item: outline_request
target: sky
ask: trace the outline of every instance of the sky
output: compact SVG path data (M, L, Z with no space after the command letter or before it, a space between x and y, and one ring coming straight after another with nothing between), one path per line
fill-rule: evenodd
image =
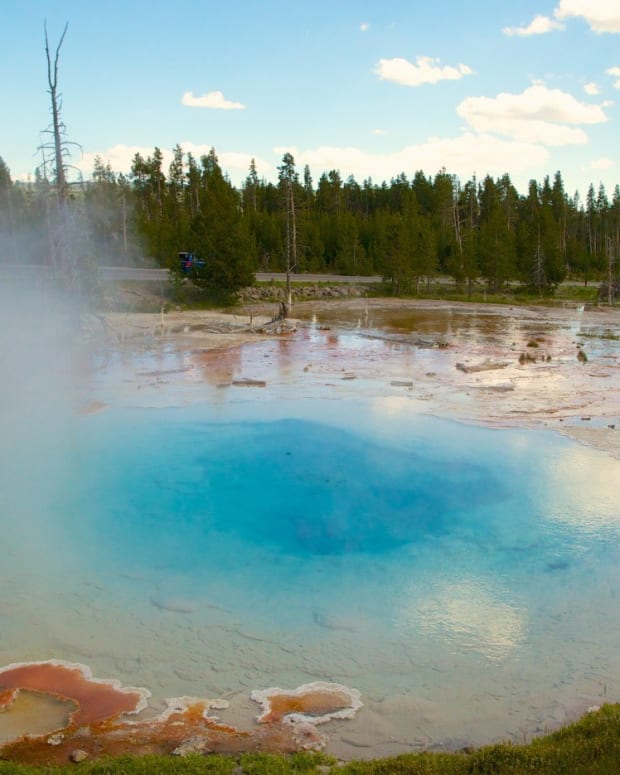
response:
M214 147L221 166L236 186L243 182L253 157L260 177L274 181L284 152L292 152L300 174L307 163L316 184L320 175L331 170L380 183L404 172L409 179L419 170L432 177L444 168L462 181L509 173L518 190L526 194L528 181L561 172L567 193L586 195L589 184L604 184L610 196L620 180L620 0L500 0L420 2L415 0L217 0L108 0L104 3L79 0L1 0L3 21L0 45L0 153L14 180L32 177L42 158L39 147L50 139L45 133L51 120L44 41L46 22L52 54L68 22L59 58L59 85L68 139L77 143L70 161L88 180L97 155L116 172L128 172L135 152L149 156L157 145L164 153L165 171L176 143L198 158Z

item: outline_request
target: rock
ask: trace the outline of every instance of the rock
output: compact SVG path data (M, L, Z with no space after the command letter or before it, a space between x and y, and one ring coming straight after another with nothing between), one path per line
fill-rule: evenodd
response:
M209 746L209 742L208 738L198 735L196 735L183 742L172 751L173 755L182 757L197 753L211 753L213 749Z
M89 755L87 752L82 749L76 749L70 753L70 760L75 763L79 763L87 759Z
M232 386L258 387L266 387L266 381L258 379L246 378L242 378L240 379L232 379Z
M300 750L309 751L318 751L323 750L327 743L327 737L319 734L314 724L304 721L298 721L294 723L294 732L293 737L294 741Z

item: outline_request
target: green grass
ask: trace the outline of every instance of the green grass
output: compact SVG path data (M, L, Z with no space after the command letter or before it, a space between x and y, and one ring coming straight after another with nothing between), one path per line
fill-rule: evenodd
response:
M207 755L192 755L184 758L147 756L143 757L125 757L54 767L31 767L0 760L0 775L127 775L302 775L449 775L520 775L525 772L546 775L616 775L620 772L620 705L606 705L600 711L586 715L578 722L526 745L505 744L489 746L467 753L431 753L409 754L383 759L342 763L322 754L301 753L290 756L266 754L248 754L241 756Z
M138 312L159 312L163 301L166 311L174 308L185 309L217 309L237 305L236 297L214 292L197 286L172 271L167 281L158 286L151 282L127 280L110 282L101 287L108 296L114 297L114 288L120 292L114 306L115 311ZM585 287L581 284L561 284L552 295L542 297L531 289L516 283L508 284L499 292L493 293L481 285L475 284L470 295L465 284L457 285L453 280L446 278L436 278L428 286L425 281L419 283L418 293L401 293L397 298L420 300L441 300L459 302L556 306L566 304L598 303L598 282ZM394 297L393 290L389 284L380 283L372 284L361 283L364 287L364 296L371 298ZM312 287L324 288L339 285L339 277L334 275L333 280L317 282L293 283L293 288ZM283 281L256 282L256 287L269 287L274 289L274 295L261 303L277 303L275 292L286 288ZM334 301L347 301L354 297L333 297Z
M517 284L508 284L498 292L493 292L479 285L475 285L470 294L465 285L460 286L451 281L438 282L434 281L427 285L425 281L419 284L418 293L398 294L399 298L478 303L556 306L568 303L580 304L585 303L595 304L599 303L597 287L591 285L586 288L582 285L560 285L553 294L543 296L528 287ZM390 285L379 283L368 287L366 295L370 297L386 297L393 296Z
M620 335L616 334L610 330L606 330L602 333L590 332L579 332L578 336L585 338L595 338L604 340L619 341L620 339Z

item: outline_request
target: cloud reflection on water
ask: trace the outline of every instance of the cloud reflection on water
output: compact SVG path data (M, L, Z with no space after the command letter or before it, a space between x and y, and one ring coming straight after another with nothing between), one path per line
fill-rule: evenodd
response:
M459 581L443 583L432 593L420 600L418 590L412 589L404 591L400 615L407 626L428 635L451 641L454 648L478 651L490 660L499 661L505 659L527 638L527 614L501 599L507 597L506 592L495 583L493 592L481 579L464 579Z
M616 530L620 527L620 512L617 499L617 486L613 485L619 481L620 461L610 457L604 453L571 444L544 459L544 466L539 473L544 482L544 486L539 488L545 503L544 508L546 513L551 520L573 528L580 532L594 533L602 528L612 528Z

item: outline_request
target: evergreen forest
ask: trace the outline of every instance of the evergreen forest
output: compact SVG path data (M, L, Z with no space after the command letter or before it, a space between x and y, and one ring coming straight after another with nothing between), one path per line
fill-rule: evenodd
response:
M510 282L518 282L544 295L568 278L588 282L613 279L620 241L620 185L611 192L590 185L585 197L567 194L561 174L530 181L527 193L519 193L508 176L461 181L443 169L432 178L417 170L410 178L404 172L386 183L344 178L333 168L314 181L308 167L298 171L292 154L284 154L276 183L259 178L253 160L241 187L234 187L220 166L215 150L197 160L177 146L167 170L158 147L146 158L136 153L129 175L117 173L97 157L91 179L70 185L67 201L79 243L79 263L85 266L148 265L176 268L178 251L192 251L207 262L199 282L229 292L252 283L256 271L286 271L382 276L395 294L412 294L437 274L448 276L465 289L480 281L493 292ZM39 169L31 183L12 181L8 167L0 158L0 260L5 263L54 265L54 217L57 188Z

